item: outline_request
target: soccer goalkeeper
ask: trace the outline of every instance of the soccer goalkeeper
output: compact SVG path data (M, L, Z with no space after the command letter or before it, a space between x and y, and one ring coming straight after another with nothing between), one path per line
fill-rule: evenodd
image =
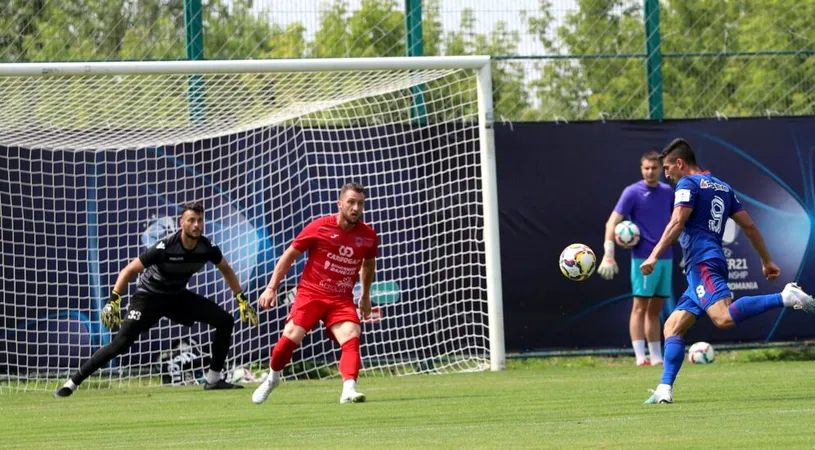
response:
M120 330L111 342L94 353L65 384L56 391L55 395L59 397L69 397L85 379L113 358L126 352L142 332L147 331L163 317L190 327L195 322L204 322L215 328L210 368L206 375L205 390L243 388L243 386L230 384L220 377L229 348L234 322L232 316L213 302L186 289L189 279L209 261L219 269L238 302L242 321L257 325L257 315L242 292L238 278L223 256L219 248L202 235L204 227L203 208L199 203L187 203L183 207L180 223L180 231L160 241L131 262L120 272L108 303L102 308L101 319L105 327L112 328L121 324ZM137 290L131 297L124 322L121 315L121 294L125 292L129 281L143 271Z

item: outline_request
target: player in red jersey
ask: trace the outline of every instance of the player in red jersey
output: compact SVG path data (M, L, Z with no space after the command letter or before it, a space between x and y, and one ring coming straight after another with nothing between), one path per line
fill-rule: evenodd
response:
M281 372L290 361L294 350L298 347L307 333L321 320L328 330L328 335L342 347L339 369L343 379L343 389L339 403L356 403L365 401L365 395L356 391L356 382L360 368L360 321L353 300L353 289L359 276L362 288L358 309L365 319L371 312L370 288L374 277L377 250L377 235L371 227L361 221L364 207L364 188L355 182L342 186L338 202L338 214L316 219L304 228L276 264L270 282L258 302L262 308L267 310L276 303L276 291L295 260L304 252L309 252L305 269L300 278L295 299L288 316L282 335L274 347L271 356L269 377L253 392L252 401L260 405L281 382Z

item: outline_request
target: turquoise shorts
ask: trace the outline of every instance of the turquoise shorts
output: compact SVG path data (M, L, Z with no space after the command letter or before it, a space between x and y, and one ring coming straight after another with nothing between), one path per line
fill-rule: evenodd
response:
M646 260L638 258L632 258L631 273L632 295L638 297L660 297L667 298L671 296L672 290L672 259L659 259L656 264L653 272L647 276L643 275L640 270L640 265Z

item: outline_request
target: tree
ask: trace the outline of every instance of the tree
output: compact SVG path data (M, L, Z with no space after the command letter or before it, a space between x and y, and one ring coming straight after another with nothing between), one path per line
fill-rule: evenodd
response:
M350 13L347 0L334 0L333 2L322 7L320 13L319 29L310 45L310 56L317 57L372 57L403 56L405 47L404 24L404 12L395 0L362 0L358 9Z
M666 90L666 115L673 117L701 116L708 117L721 113L728 117L773 114L815 114L815 94L810 81L815 74L815 62L805 54L733 56L737 52L793 52L801 50L812 50L815 34L806 15L815 13L815 5L809 2L760 1L756 0L685 2L674 0L663 4L663 44L665 52L678 54L667 59L664 71ZM715 55L701 57L682 54L702 52Z
M661 0L661 39L664 114L666 118L707 117L723 114L729 117L772 114L813 114L815 110L815 93L811 81L815 75L815 62L805 54L736 56L736 52L755 52L812 50L815 32L807 23L815 10L813 2L788 2L781 0L701 0L697 1ZM531 84L540 105L535 116L541 118L596 119L600 117L626 119L648 117L645 58L633 56L645 53L645 32L641 0L577 0L577 9L567 14L563 24L555 30L556 39L548 39L547 31L552 24L549 5L541 0L540 12L528 19L529 31L537 36L548 52L565 56L576 55L573 59L546 60L537 65L541 76Z
M47 61L102 60L164 58L177 59L184 57L183 0L169 0L161 2L145 0L130 1L120 0L67 0L60 2L49 2L38 0L30 3L11 4L9 8L17 13L0 21L0 36L5 34L11 38L0 37L0 55L7 61Z
M576 10L567 14L564 23L556 29L556 40L548 39L547 32L552 23L550 4L541 1L540 16L529 16L529 32L535 34L548 53L564 55L574 55L579 57L543 61L537 65L542 75L531 84L540 105L540 116L551 119L560 117L571 120L595 120L599 118L642 118L647 116L647 98L643 60L639 58L621 58L616 55L642 53L644 49L644 32L640 5L622 0L578 0Z
M18 61L24 59L26 52L26 38L35 32L34 24L42 13L46 2L45 0L7 0L2 8L3 14L0 18L0 59L7 61Z
M378 57L405 56L405 17L403 7L395 0L362 0L360 8L352 14L349 21L350 47L352 51L352 56L359 57Z
M357 10L350 12L346 1L335 0L321 10L319 28L310 46L310 56L329 57L403 56L406 51L403 2L392 0L363 0ZM477 33L475 13L469 8L462 12L461 24L456 31L443 32L440 16L440 0L426 0L423 5L423 46L425 55L511 54L516 52L520 36L518 30L510 30L505 22L497 23L491 33ZM493 63L493 85L496 117L514 121L518 112L529 106L528 96L525 89L523 66L520 62L502 62ZM475 90L471 77L464 77L452 83L447 79L426 84L425 89L428 112L434 120L445 120L450 118L433 115L439 112L450 112L452 102L466 101L475 106ZM359 107L358 116L374 114L373 109L382 110L381 105ZM404 110L404 105L391 105L392 110ZM355 83L350 78L347 83Z
M490 33L480 33L476 32L477 21L473 9L466 8L462 11L460 24L456 31L449 31L444 38L444 55L472 55L476 54L493 55L507 55L516 54L520 36L518 30L510 30L505 22L499 20ZM517 120L519 113L529 108L530 104L524 81L525 74L523 64L516 61L492 61L492 73L494 113L497 120ZM459 89L452 89L450 95L457 97L467 95L473 96L476 92L463 86ZM476 100L472 97L469 102L474 105Z
M253 0L215 0L207 3L204 9L204 54L207 59L224 59L295 58L304 57L306 53L305 27L299 22L294 22L284 27L269 20L274 10L264 9L258 11L253 8Z
M422 32L423 52L425 56L438 56L442 54L443 25L441 21L441 13L440 0L424 0L422 7L423 16L422 19Z
M183 0L167 0L160 2L144 0L67 0L60 2L36 1L9 5L16 12L11 21L4 22L3 32L11 32L15 39L3 40L0 54L11 61L53 61L143 59L156 57L177 59L184 57L183 35ZM186 104L184 98L167 95L167 86L161 86L133 77L123 77L120 83L112 85L109 77L100 82L100 77L72 77L63 79L58 92L60 97L55 99L53 85L55 79L38 79L30 83L12 86L6 94L11 101L28 101L32 98L40 99L29 108L40 123L69 128L99 127L98 118L106 115L109 119L102 127L135 127L152 119L148 126L160 121L165 126L170 126L185 116ZM63 99L87 99L83 101L67 101Z

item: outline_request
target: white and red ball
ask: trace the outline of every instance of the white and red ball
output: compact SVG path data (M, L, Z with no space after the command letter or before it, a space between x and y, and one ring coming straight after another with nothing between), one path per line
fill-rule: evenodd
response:
M714 362L715 358L715 353L713 347L709 343L700 341L693 344L688 351L688 361L695 364L708 364Z

